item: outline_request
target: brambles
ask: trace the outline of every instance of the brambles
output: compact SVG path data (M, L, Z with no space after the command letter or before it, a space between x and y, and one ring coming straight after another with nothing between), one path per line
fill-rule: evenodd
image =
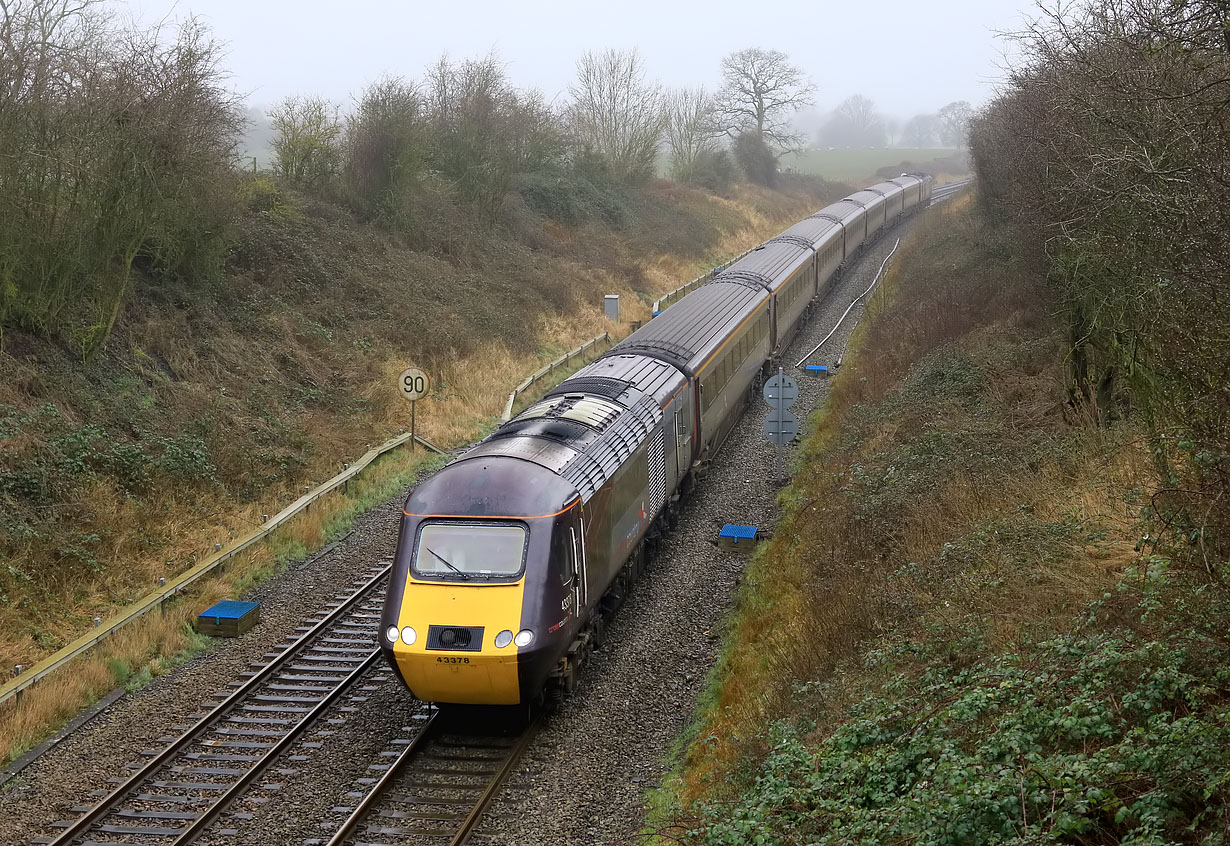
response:
M1202 622L1183 616L1181 626L1159 626L1149 619L1151 604L1136 584L1121 584L1118 592L1091 607L1075 630L1021 646L1021 650L989 654L978 625L934 632L935 636L873 651L856 671L868 679L844 722L818 744L788 721L774 726L770 752L752 790L736 804L716 803L705 809L704 844L764 843L877 844L888 841L947 842L1047 841L1182 842L1195 833L1222 829L1227 823L1225 773L1230 764L1230 723L1223 711L1228 650L1215 621L1230 610L1216 600L1206 605ZM1154 573L1152 589L1176 595Z

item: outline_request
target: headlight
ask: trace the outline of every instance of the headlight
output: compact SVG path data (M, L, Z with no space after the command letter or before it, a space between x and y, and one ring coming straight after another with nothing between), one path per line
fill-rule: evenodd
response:
M525 647L531 644L534 638L534 631L527 629L519 631L514 639L514 641L518 647Z
M395 626L390 626L386 629L385 636L390 643L397 643L399 636L399 629Z
M494 640L494 645L498 648L506 648L513 640L513 633L509 630L504 630L497 634Z
M417 634L415 630L410 626L406 626L401 631L401 639L407 646L412 645L416 642Z

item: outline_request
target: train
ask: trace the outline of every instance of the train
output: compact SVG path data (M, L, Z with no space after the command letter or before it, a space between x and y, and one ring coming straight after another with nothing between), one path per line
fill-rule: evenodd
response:
M845 267L889 226L931 203L932 179L922 174L902 174L834 202L753 249L662 312L416 487L405 502L381 621L380 648L395 674L418 700L448 705L530 705L573 692L579 667L602 641L606 616L620 604L702 464L714 454L798 330L812 302L823 296Z

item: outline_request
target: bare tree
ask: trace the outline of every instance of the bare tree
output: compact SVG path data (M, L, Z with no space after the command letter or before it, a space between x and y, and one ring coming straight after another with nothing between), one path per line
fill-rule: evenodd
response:
M945 146L960 147L967 147L970 122L973 116L973 109L968 101L954 101L941 108L937 115L941 141Z
M884 119L883 124L887 142L889 146L899 146L904 128L903 122L897 117L891 116Z
M872 100L862 94L855 94L842 101L834 111L825 128L824 137L827 143L833 146L880 146L884 145L885 133L883 119Z
M670 172L673 179L683 182L694 182L697 175L697 167L707 154L718 151L716 138L721 134L715 122L715 101L703 86L692 88L680 88L669 93L666 99L666 136L670 151Z
M270 112L271 126L277 133L271 144L278 172L288 180L306 187L318 186L332 178L336 171L340 157L339 141L342 129L337 105L317 96L292 96L286 98Z
M661 86L646 81L643 60L637 50L626 51L610 49L600 53L586 52L577 63L578 78L570 88L571 103L568 110L569 123L577 140L603 158L617 180L630 182L643 182L652 176L656 154L666 125Z
M717 110L723 131L733 138L747 132L752 132L780 154L802 148L805 142L803 137L792 130L788 122L790 115L814 103L812 96L816 87L798 67L790 63L788 56L780 51L757 48L748 48L728 55L722 61L723 85L717 96Z
M902 131L901 139L903 143L910 146L922 148L931 147L939 143L939 118L933 114L917 114L907 121Z

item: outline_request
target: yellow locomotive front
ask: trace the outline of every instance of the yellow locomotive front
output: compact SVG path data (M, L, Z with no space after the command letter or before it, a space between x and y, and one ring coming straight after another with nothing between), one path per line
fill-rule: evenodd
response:
M456 462L422 484L411 496L404 509L394 567L382 617L382 649L395 671L418 699L439 703L515 705L537 698L577 629L578 619L572 586L575 576L566 544L559 537L576 537L570 525L579 502L575 491L558 477L538 465L513 458L481 457Z

